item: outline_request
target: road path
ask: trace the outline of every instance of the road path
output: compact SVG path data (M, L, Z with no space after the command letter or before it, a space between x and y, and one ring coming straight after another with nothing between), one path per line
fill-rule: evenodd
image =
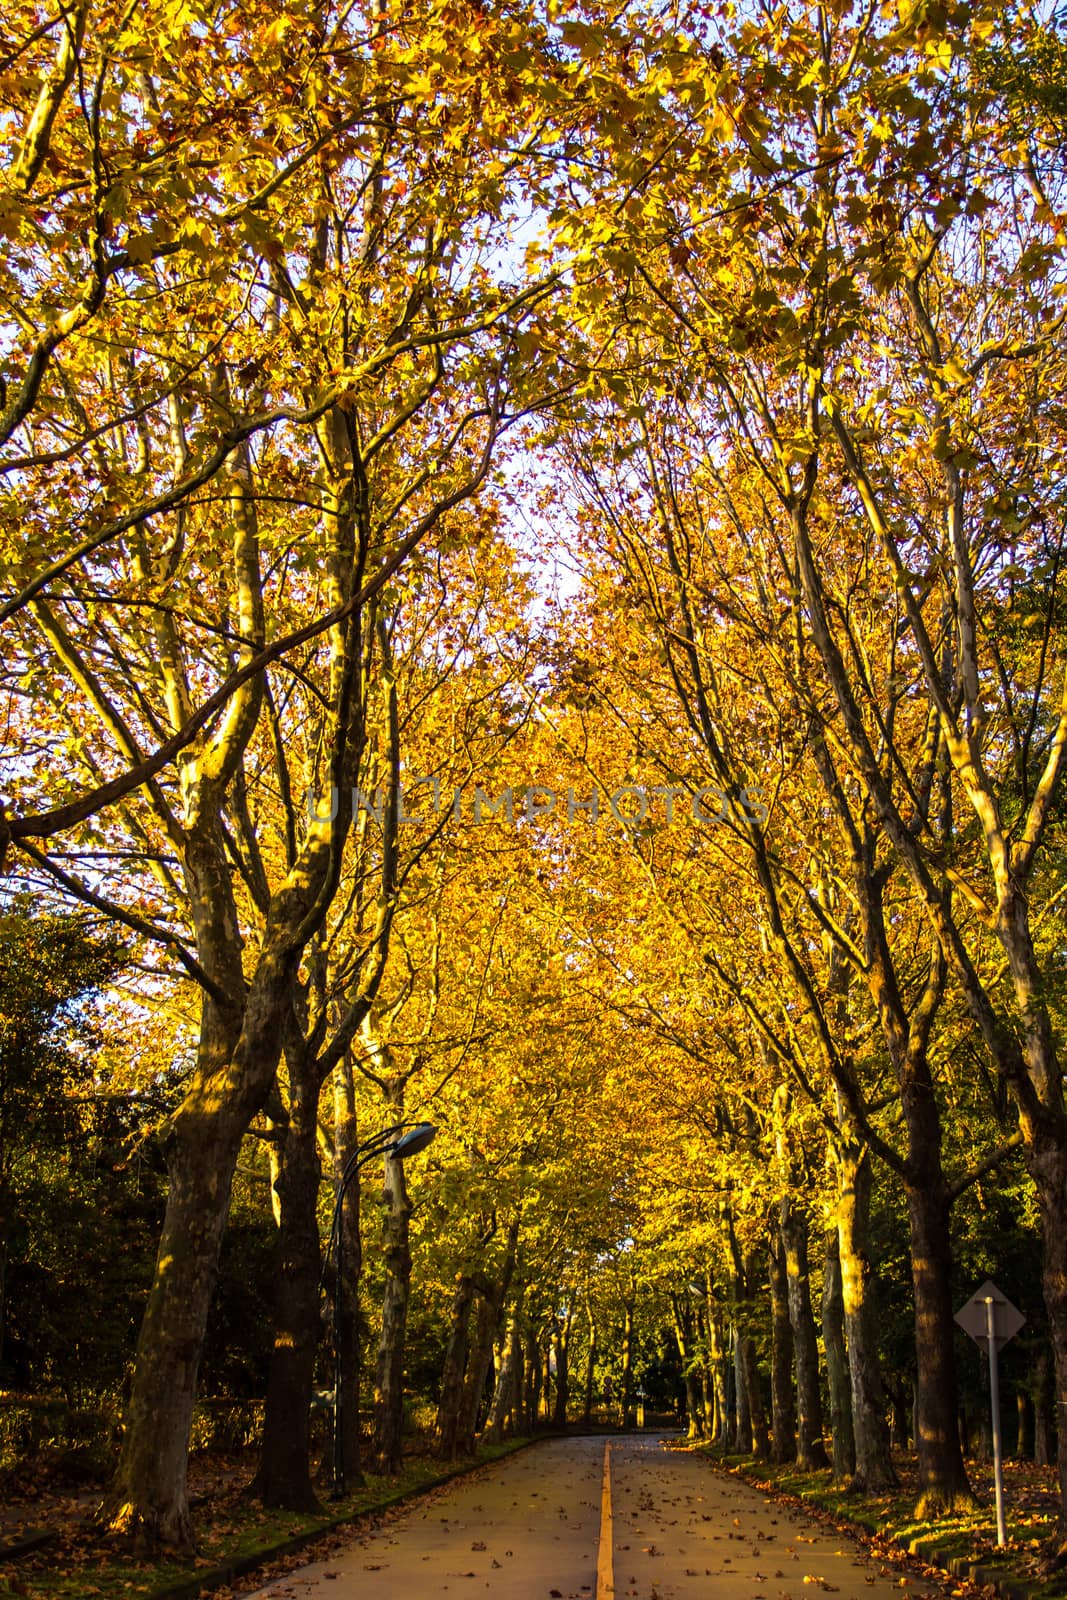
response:
M488 1591L494 1600L814 1600L820 1592L835 1592L844 1600L896 1600L948 1594L931 1580L912 1581L902 1590L900 1574L885 1569L849 1540L772 1501L744 1483L714 1472L700 1456L664 1448L657 1439L580 1438L545 1442L435 1493L327 1560L306 1566L255 1590L250 1600L471 1600Z

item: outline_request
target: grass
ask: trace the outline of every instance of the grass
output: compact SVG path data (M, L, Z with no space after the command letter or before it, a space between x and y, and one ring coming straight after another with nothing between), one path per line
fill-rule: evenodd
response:
M969 1475L979 1503L975 1509L921 1520L915 1516L918 1488L913 1462L905 1456L894 1457L901 1488L879 1495L860 1496L833 1482L830 1471L800 1472L794 1463L779 1466L757 1461L751 1456L724 1455L712 1446L697 1447L716 1464L777 1495L823 1513L832 1521L859 1530L874 1545L902 1547L942 1568L954 1561L971 1562L1026 1585L1036 1600L1056 1600L1067 1595L1067 1572L1050 1571L1046 1555L1056 1527L1056 1486L1054 1469L1016 1461L1005 1462L1005 1513L1007 1545L997 1547L991 1463L973 1460L968 1463Z
M439 1482L522 1448L530 1440L514 1439L497 1446L480 1447L476 1456L449 1468L427 1456L411 1456L397 1477L367 1476L366 1484L340 1501L330 1503L322 1516L267 1510L244 1498L240 1487L230 1486L199 1507L196 1514L197 1554L194 1559L173 1559L148 1562L134 1560L113 1542L84 1526L64 1532L61 1539L0 1569L0 1595L16 1595L28 1600L83 1600L103 1596L135 1600L156 1600L180 1587L196 1595L202 1584L210 1592L228 1593L218 1569L235 1560L258 1566L283 1555L291 1541L308 1542L355 1520L373 1515Z

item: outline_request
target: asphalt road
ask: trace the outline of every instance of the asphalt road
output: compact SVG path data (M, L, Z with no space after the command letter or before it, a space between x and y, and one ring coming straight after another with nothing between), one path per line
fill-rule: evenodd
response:
M325 1561L303 1567L254 1591L254 1600L441 1600L471 1600L488 1590L495 1600L728 1600L811 1600L821 1592L835 1592L844 1600L885 1600L948 1594L932 1581L907 1579L873 1560L851 1541L775 1503L743 1483L716 1473L700 1456L664 1448L656 1438L632 1437L549 1440L466 1479L451 1483Z

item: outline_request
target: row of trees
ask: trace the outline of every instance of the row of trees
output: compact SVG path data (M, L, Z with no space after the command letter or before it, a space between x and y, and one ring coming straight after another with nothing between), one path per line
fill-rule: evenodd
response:
M1063 1258L1067 1124L1062 1091L1062 834L1054 800L1067 748L1061 561L1064 513L1058 398L1063 393L1058 165L1042 160L1043 106L1007 103L997 84L993 15L967 9L898 19L812 14L754 18L731 39L718 98L734 158L703 172L697 206L687 192L699 114L671 113L678 140L629 222L638 271L620 272L595 321L615 338L620 379L610 401L587 410L565 445L593 601L577 666L582 698L618 728L622 760L650 764L683 799L716 786L727 814L700 847L635 821L630 840L650 902L691 941L697 1004L660 967L641 1002L700 1057L712 1037L738 1061L737 1094L761 1104L760 1133L784 1180L780 1235L770 1259L785 1258L794 1341L805 1245L789 1194L804 1180L803 1142L790 1128L790 1106L821 1128L834 1181L857 1476L872 1485L892 1477L869 1308L868 1163L878 1162L900 1187L907 1208L917 1356L916 1432L923 1510L970 1498L959 1442L949 1275L952 1204L1019 1146L1043 1227L1042 1281L1060 1396L1067 1392L1067 1259ZM796 1348L800 1456L818 1455L811 1327ZM605 948L615 971L633 966L627 928ZM829 1363L834 1409L845 1406L841 1349ZM1061 1483L1067 1484L1067 1432L1059 1431Z
M445 1460L470 1451L478 1427L497 1437L508 1427L635 1419L635 1388L642 1382L657 1409L672 1409L683 1397L691 1434L813 1465L824 1463L824 1433L838 1477L855 1479L857 1462L848 1358L860 1346L843 1319L850 1283L839 1240L840 1202L822 1128L779 1093L771 1115L760 1116L761 1095L707 1119L708 1091L685 1083L692 1070L664 1037L654 1046L655 1088L642 1079L644 1051L618 1079L602 1081L611 1103L599 1128L582 1111L595 1086L560 1093L560 1066L508 1040L507 1060L518 1067L502 1096L495 1072L441 1101L442 1133L413 1178L409 1237L411 1302L404 1356L381 1310L393 1264L397 1224L372 1175L363 1190L358 1281L347 1283L363 1314L346 1332L349 1362L366 1355L362 1385L350 1369L349 1401L373 1424L373 1466L398 1465L401 1427L392 1428L369 1355L377 1345L406 1363L405 1393L420 1397L422 1428L433 1415L435 1448ZM164 1179L145 1106L94 1092L89 1013L74 991L105 978L115 957L62 919L31 922L24 910L3 921L3 1012L22 1015L20 1029L5 1028L1 1113L6 1123L4 1241L11 1254L5 1369L21 1383L62 1389L81 1405L114 1395L129 1360L151 1238L161 1213ZM272 1216L269 1144L253 1136L238 1166L230 1233L201 1370L201 1387L239 1399L264 1393L271 1364ZM885 1420L900 1444L913 1429L906 1217L885 1181L866 1170L867 1222L878 1274L865 1262L864 1311L877 1309L874 1376L885 1480L893 1482ZM956 1204L954 1296L989 1268L1023 1304L1031 1296L1039 1245L1017 1160L993 1188L980 1179ZM1052 1434L1047 1333L1031 1301L1031 1334L1008 1365L1020 1410L1018 1448L1047 1459ZM673 1082L669 1114L657 1129L650 1120L625 1157L628 1182L585 1173L577 1141L607 1144L623 1091L630 1107L660 1101ZM279 1453L267 1434L261 1451L260 1487L284 1505L313 1505L307 1471L288 1480L276 1470L297 1452ZM960 1427L976 1438L986 1408L977 1364L964 1366ZM360 1430L351 1428L345 1471L359 1480ZM475 1137L481 1102L492 1152L455 1139ZM331 1352L320 1352L320 1382L331 1383Z
M396 1472L413 1394L424 1434L431 1400L435 1449L447 1461L472 1452L475 1435L577 1414L599 1420L614 1380L630 1409L637 1380L639 1283L631 1247L614 1260L623 1218L614 1164L576 1182L581 1146L605 1140L604 1113L587 1081L565 1088L557 1052L501 1033L499 997L485 1006L492 1066L484 1050L431 1096L442 1124L430 1158L420 1159L409 1190L393 1161L354 1188L343 1336L350 1413L344 1465L349 1483L361 1481L361 1445L372 1435L368 1466ZM2 1239L10 1270L2 1369L21 1391L62 1394L77 1408L115 1402L130 1368L138 1308L148 1291L148 1252L163 1211L166 1183L153 1109L142 1096L102 1094L98 1076L102 1040L93 1013L122 956L81 918L33 915L24 903L0 918L1 1063L0 1126L4 1133ZM265 1500L292 1508L314 1506L306 1415L295 1415L290 1385L278 1383L281 1308L287 1307L284 1197L271 1177L279 1171L268 1118L261 1118L245 1143L236 1173L231 1221L201 1374L208 1393L241 1401L268 1395L257 1488ZM325 1263L325 1294L310 1335L320 1385L332 1384L333 1351L321 1325L332 1325L335 1262ZM343 1114L371 1121L377 1112L377 1086L358 1072L347 1082ZM325 1107L317 1141L328 1166L337 1118ZM302 1441L279 1440L279 1415L306 1429ZM487 988L517 976L511 959ZM316 1200L325 1232L328 1182ZM581 1349L580 1368L571 1382L568 1354ZM497 1051L510 1067L502 1086Z
M738 1386L759 1435L759 1346L746 1321L767 1233L767 1194L728 1175L730 1165L776 1174L770 1242L777 1449L786 1449L788 1305L802 1459L819 1459L818 1344L806 1295L805 1230L829 1203L840 1265L826 1273L835 1463L872 1487L892 1478L872 1285L871 1183L906 1210L915 1319L918 1464L926 1509L965 1500L951 1325L951 1211L1020 1150L1043 1241L1042 1279L1059 1402L1067 1398L1067 1129L1060 1065L1063 995L1059 780L1067 749L1064 657L1059 37L1000 6L611 10L590 4L562 22L507 5L99 10L89 2L44 24L29 5L8 24L2 449L7 861L20 881L121 928L132 958L113 984L106 1090L152 1089L168 1185L108 1518L147 1546L190 1542L185 1467L197 1376L236 1172L261 1164L278 1230L261 1494L286 1505L310 1500L308 1412L319 1336L323 1167L338 1176L370 1132L430 1115L453 1140L454 1301L442 1387L441 1439L469 1443L496 1339L500 1369L490 1431L515 1395L525 1319L567 1318L578 1301L565 1262L595 1274L624 1240L669 1258L679 1347L695 1349L690 1280L733 1314ZM401 1162L386 1160L382 1336L375 1373L376 1459L399 1460L412 1209ZM351 1322L346 1454L358 1469L358 1328ZM362 1239L355 1186L342 1214L356 1306ZM1067 1430L1059 1430L1059 1475L1067 1505ZM572 568L553 597L547 561ZM726 1336L705 1308L705 1347Z

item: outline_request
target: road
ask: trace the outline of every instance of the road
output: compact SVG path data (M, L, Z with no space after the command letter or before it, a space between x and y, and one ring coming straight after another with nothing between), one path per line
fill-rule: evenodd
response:
M901 1600L901 1575L884 1569L851 1541L770 1500L749 1486L713 1471L705 1459L687 1452L665 1449L656 1438L632 1437L549 1440L433 1493L378 1530L359 1537L332 1558L299 1569L256 1590L249 1600L453 1600L473 1600L487 1589L495 1600L811 1600L821 1592L836 1592L844 1600ZM949 1593L929 1580L910 1580L902 1591L916 1600Z

